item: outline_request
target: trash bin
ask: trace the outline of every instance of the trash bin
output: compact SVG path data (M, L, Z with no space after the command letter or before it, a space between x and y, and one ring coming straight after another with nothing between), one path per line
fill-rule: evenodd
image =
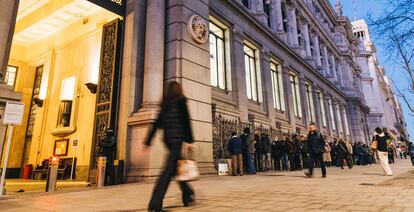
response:
M24 166L23 175L23 179L31 179L32 169L33 171L33 165L31 164L26 165Z

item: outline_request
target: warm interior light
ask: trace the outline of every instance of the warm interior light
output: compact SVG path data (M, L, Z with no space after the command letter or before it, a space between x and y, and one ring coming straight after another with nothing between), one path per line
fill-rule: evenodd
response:
M72 76L67 78L62 81L61 92L60 99L61 101L70 100L70 101L73 100L74 93L75 89L75 83L76 79L75 76Z

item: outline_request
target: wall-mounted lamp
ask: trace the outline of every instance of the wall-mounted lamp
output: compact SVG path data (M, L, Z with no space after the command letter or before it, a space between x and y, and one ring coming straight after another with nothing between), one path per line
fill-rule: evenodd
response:
M45 100L40 99L37 97L36 96L33 100L33 101L38 107L42 107L43 105L43 101Z
M91 82L85 84L92 94L96 94L97 90L97 84L95 84Z

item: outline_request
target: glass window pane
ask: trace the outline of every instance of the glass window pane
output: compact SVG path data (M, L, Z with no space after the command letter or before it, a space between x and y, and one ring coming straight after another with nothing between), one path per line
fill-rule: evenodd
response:
M245 56L245 67L246 83L247 93L247 97L250 99L252 99L251 90L252 92L251 85L251 78L250 71L249 58L246 54Z
M252 85L252 98L255 102L257 99L257 80L256 75L255 60L252 58L250 58L250 69Z
M214 35L210 34L210 65L211 81L211 85L216 86L217 86L217 70L217 52L216 39Z
M224 89L225 89L225 60L224 49L224 45L223 40L218 39L217 42L217 54L218 62L217 66L218 70L218 80L219 88Z
M224 30L219 27L213 23L211 21L209 24L209 30L217 36L221 38L224 38Z
M5 77L5 81L7 85L12 86L16 85L15 84L16 77L17 71L17 67L11 66L7 66Z

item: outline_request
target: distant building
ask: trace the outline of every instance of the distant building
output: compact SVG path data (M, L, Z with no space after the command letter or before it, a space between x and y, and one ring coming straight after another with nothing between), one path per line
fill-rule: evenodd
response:
M333 8L327 0L170 0L61 0L30 1L12 1L0 6L0 13L10 18L5 26L0 24L0 52L1 72L7 78L0 89L0 112L4 111L5 94L3 87L14 94L14 99L25 103L26 108L23 126L17 126L13 138L8 177L19 177L25 164L39 165L55 153L64 158L76 157L76 180L95 180L98 145L108 127L115 129L117 140L116 160L117 176L127 182L133 182L149 176L158 175L163 162L164 150L160 141L155 143L150 152L143 151L143 142L158 112L166 81L177 81L182 84L187 98L198 152L196 158L203 173L215 173L214 165L219 159L228 157L225 146L232 131L240 131L245 127L250 127L252 132L265 133L273 137L307 133L308 123L315 122L329 142L342 137L353 142L369 142L371 134L367 119L371 111L364 97L361 75L362 71L355 58L362 54L348 18L343 16L340 1ZM6 126L1 126L0 144L3 143ZM77 149L72 148L72 141L77 141Z
M362 69L361 78L365 99L370 109L368 116L368 125L371 133L373 133L376 127L386 128L397 137L401 137L407 139L408 135L402 109L397 99L393 90L393 84L387 76L383 67L381 67L376 55L376 50L375 45L371 39L369 30L365 20L362 19L352 22L354 35L359 38L360 42L359 47L360 51L356 58L359 65Z

